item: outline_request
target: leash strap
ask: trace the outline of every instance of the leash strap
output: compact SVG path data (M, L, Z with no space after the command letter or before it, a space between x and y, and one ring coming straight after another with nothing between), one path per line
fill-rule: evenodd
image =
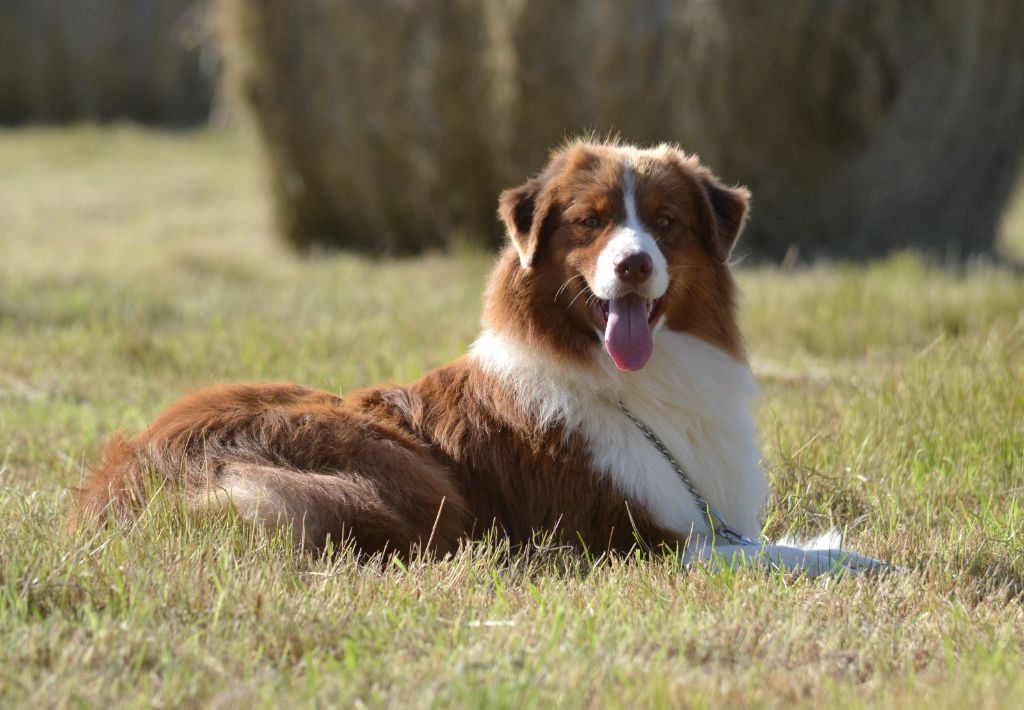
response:
M709 504L696 488L683 468L656 434L644 423L638 418L619 399L618 406L625 415L641 432L668 462L676 473L706 517L712 534L732 544L743 545L757 545L754 541L730 528L718 511Z

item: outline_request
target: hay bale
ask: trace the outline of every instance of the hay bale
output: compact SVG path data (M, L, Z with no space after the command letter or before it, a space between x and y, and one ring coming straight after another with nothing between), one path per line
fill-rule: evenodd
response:
M273 185L283 232L299 247L335 243L381 252L408 252L440 241L462 224L492 226L494 209L493 176L486 162L485 122L481 119L479 95L485 93L486 81L478 65L480 44L472 14L463 5L442 0L383 0L379 2L282 2L262 0L230 0L224 3L222 45L227 56L228 83L250 108L270 159Z
M1017 33L1024 6L1019 0L892 0L766 3L755 0L732 0L717 4L712 38L699 49L697 64L716 70L696 72L689 103L682 97L673 113L676 125L693 127L693 141L722 175L751 185L755 196L755 211L745 240L757 251L777 257L795 245L806 255L873 256L909 246L952 257L991 250L1019 167L1024 143L1024 45Z
M755 191L754 216L745 243L753 252L777 257L796 244L807 254L870 255L909 245L974 252L990 248L1024 144L1024 47L1012 32L1018 1L798 0L794 2L649 0L626 4L609 0L524 0L344 2L340 0L224 0L220 24L232 88L249 108L267 149L283 233L296 246L337 245L390 253L415 251L473 238L494 244L500 237L493 215L494 196L542 164L548 149L578 131L615 132L639 142L674 141L699 152L727 179L745 182Z
M147 122L185 124L206 120L209 115L214 94L217 58L203 29L207 0L6 0L0 7L0 122L133 119Z

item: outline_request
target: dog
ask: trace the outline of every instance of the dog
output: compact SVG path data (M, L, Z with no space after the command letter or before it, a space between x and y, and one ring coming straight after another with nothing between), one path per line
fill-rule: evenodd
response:
M360 554L453 554L462 542L495 530L517 548L541 533L586 550L627 553L638 545L679 549L688 563L750 564L816 574L878 567L879 561L834 549L762 542L760 516L768 494L752 409L758 391L737 320L737 289L728 260L745 221L751 196L745 188L725 185L695 158L668 144L650 148L576 140L553 152L547 167L523 184L500 193L498 213L509 237L489 276L480 335L465 356L428 373L412 385L389 385L358 391L345 398L291 384L225 384L196 392L174 403L133 440L116 435L78 493L77 521L132 518L145 506L155 477L158 489L178 492L191 512L232 509L244 520L290 530L297 544L322 550L328 541L352 543Z

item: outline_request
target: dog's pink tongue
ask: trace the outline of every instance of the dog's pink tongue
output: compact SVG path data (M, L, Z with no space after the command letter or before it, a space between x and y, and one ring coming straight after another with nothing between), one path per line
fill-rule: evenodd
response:
M609 300L609 310L604 338L605 345L615 364L620 370L631 371L642 369L650 358L653 348L653 338L648 319L646 300L637 293Z

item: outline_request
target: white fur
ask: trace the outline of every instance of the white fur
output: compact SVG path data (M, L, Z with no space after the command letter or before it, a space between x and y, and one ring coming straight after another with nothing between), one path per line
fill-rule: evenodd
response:
M592 290L598 298L608 300L633 291L633 287L628 287L622 283L615 270L615 264L630 255L638 253L646 253L652 258L653 266L651 277L639 291L650 301L659 298L666 292L669 282L667 261L651 234L646 230L639 219L635 196L634 177L630 162L627 158L623 171L624 197L626 220L617 230L598 256Z
M544 349L529 349L493 331L485 331L473 345L472 354L483 369L505 380L518 395L519 405L543 426L559 422L587 437L595 469L607 475L626 496L646 507L660 525L684 535L694 533L699 540L710 530L706 519L672 467L616 405L619 399L657 434L688 473L695 486L735 530L755 540L760 535L759 515L769 489L759 464L759 448L751 409L758 390L748 366L696 337L671 331L660 332L650 361L640 372L621 373L602 350L595 348L596 367L588 368L562 363Z
M899 571L900 568L889 565L879 560L841 549L838 545L828 544L824 547L794 547L780 544L742 545L725 545L715 546L705 543L689 546L684 557L684 563L691 565L698 563L712 570L748 566L800 572L812 577L836 574L854 574L865 571Z
M842 548L842 534L837 530L833 529L817 537L806 539L798 539L793 536L785 536L776 541L777 545L796 547L807 550L838 550Z

